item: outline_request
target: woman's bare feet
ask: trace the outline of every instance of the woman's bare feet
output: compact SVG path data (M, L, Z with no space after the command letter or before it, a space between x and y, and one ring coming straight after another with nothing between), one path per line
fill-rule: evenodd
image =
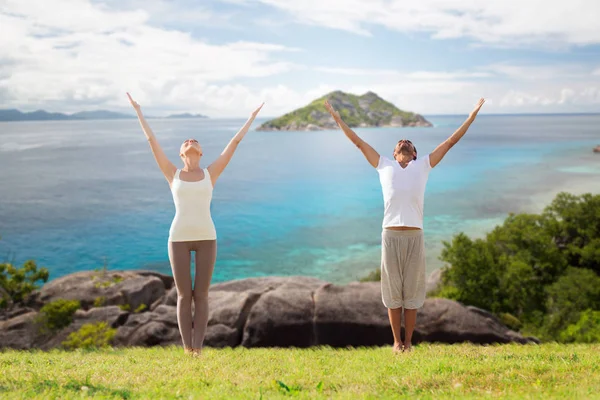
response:
M202 349L200 348L192 348L191 351L192 351L192 355L195 357L200 357L201 355L201 353Z
M405 352L411 352L412 350L412 346L410 342L408 343L404 343L403 350Z
M403 350L403 345L400 343L394 343L393 348L393 352L396 353L401 353Z
M193 354L193 349L190 347L184 347L184 354L190 355Z

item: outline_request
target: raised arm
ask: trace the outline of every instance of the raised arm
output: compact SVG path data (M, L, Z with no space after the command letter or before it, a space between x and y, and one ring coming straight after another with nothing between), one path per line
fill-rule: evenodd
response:
M152 152L157 163L163 174L169 183L171 185L176 169L175 165L168 159L158 142L153 132L142 114L140 105L132 99L131 95L127 93L130 102L134 108L143 131L150 145Z
M328 101L325 101L325 106L329 113L331 114L338 126L342 129L344 133L356 147L358 147L365 157L370 164L375 168L376 168L379 162L380 156L377 151L373 149L370 145L360 138L353 130L349 128L341 118L338 112L335 111Z
M230 161L237 147L249 129L255 118L264 104L263 102L251 115L250 117L243 126L230 141L221 154L208 168L213 186L216 182L218 178Z
M470 126L475 119L478 113L485 101L482 97L478 102L476 106L469 116L461 126L447 139L439 145L437 147L429 156L430 158L430 164L432 168L436 166L443 158L446 154L464 135L467 131Z

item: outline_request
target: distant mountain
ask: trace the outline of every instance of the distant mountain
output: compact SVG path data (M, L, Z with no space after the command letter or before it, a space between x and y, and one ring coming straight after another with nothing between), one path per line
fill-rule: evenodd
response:
M109 111L102 110L94 111L85 111L72 114L56 113L50 113L43 110L39 110L32 112L24 112L14 109L10 109L6 110L0 110L0 121L32 121L55 120L90 120L113 119L131 119L136 118L135 116Z
M16 109L8 109L0 110L0 122L17 121L35 121L58 120L103 120L126 119L136 119L137 117L133 115L104 110L78 112L73 114L57 113L50 113L44 110L39 110L31 112L22 112ZM207 118L209 117L199 114L182 113L163 117L172 119L179 118ZM146 116L147 119L164 118L160 117Z
M86 120L113 119L129 119L138 118L135 116L116 112L101 110L96 111L84 111L80 112L70 115L69 119Z
M174 119L185 118L207 118L209 117L199 114L181 113L183 114L175 114L167 116L166 118Z
M298 109L273 120L267 121L256 130L274 131L272 130L285 131L327 130L334 129L338 126L325 108L324 104L325 98L339 112L343 120L351 127L429 127L433 125L421 115L401 110L391 103L386 101L373 92L368 92L360 96L339 91L335 91L315 100L305 107Z

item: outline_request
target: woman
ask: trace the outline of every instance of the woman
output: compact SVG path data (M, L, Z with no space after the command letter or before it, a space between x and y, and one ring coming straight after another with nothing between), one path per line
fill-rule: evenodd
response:
M393 161L381 156L342 121L340 116L326 100L325 106L343 132L361 151L367 160L379 173L384 199L384 213L382 239L381 278L382 300L387 309L394 339L393 351L398 352L411 350L412 335L415 327L417 310L425 303L426 278L423 233L423 216L424 194L429 172L462 137L466 132L484 103L484 98L480 100L463 125L430 154L417 159L417 150L410 140L400 140L394 150ZM403 307L405 323L405 339L401 342L401 320Z
M182 169L178 169L167 158L142 114L139 104L127 93L128 98L134 108L157 163L170 186L176 210L169 232L168 249L169 258L178 295L177 302L177 317L185 353L196 355L200 355L208 320L208 291L216 258L217 249L215 228L211 217L210 210L213 188L218 178L230 161L238 145L247 132L264 103L256 109L248 120L228 144L218 158L206 168L200 168L200 161L203 154L202 148L196 139L186 139L180 147L180 156L184 165ZM194 286L192 290L190 264L192 251L194 251L196 269ZM196 309L192 317L192 300Z

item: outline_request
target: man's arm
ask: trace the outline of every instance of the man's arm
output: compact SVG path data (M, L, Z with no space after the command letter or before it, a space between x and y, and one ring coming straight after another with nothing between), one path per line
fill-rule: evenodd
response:
M377 151L373 149L370 145L363 140L342 120L340 116L326 100L325 102L325 106L334 119L338 126L342 129L345 134L352 142L363 154L369 163L375 168L376 168L379 162L380 156Z
M436 166L443 158L446 154L464 135L467 131L470 126L475 119L478 113L485 101L483 98L481 98L474 109L469 116L461 126L447 139L439 145L437 147L429 156L430 164L432 168Z

